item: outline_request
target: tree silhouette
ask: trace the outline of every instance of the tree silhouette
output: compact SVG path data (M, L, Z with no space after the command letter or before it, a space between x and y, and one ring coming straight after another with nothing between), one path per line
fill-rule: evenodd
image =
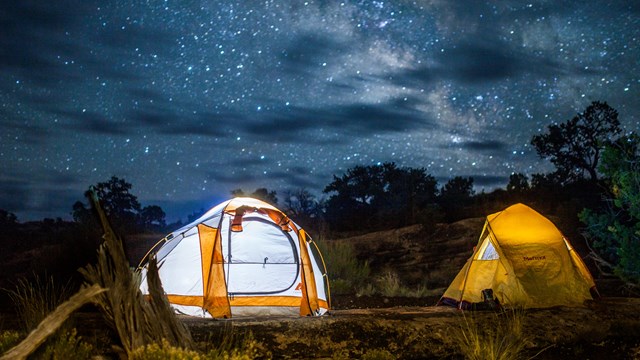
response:
M16 215L12 213L2 209L0 209L0 228L5 229L5 228L17 225L17 219Z
M541 158L549 159L556 167L558 174L564 179L569 182L585 178L585 174L588 174L590 180L595 182L598 178L597 170L602 150L611 140L622 132L618 118L618 112L605 102L595 101L582 112L565 123L557 125L549 125L547 133L533 136L531 143Z
M460 176L456 176L448 181L440 190L440 197L448 201L457 201L462 200L462 201L470 199L474 194L473 186L474 180L472 177L465 178Z
M528 177L524 174L520 173L515 173L510 175L506 190L510 192L521 193L529 190L530 186L528 181Z
M437 183L434 177L427 174L425 168L400 168L394 163L385 163L381 165L357 166L348 169L346 173L339 177L334 175L332 182L324 188L324 192L331 194L326 203L326 217L330 224L339 229L352 229L365 227L374 228L409 225L416 222L419 211L435 201Z
M165 212L158 206L153 205L142 208L136 196L130 192L132 185L123 179L113 176L107 181L96 184L93 188L101 201L101 205L112 224L112 226L122 233L135 233L144 230L162 230L165 225ZM98 224L95 217L90 208L80 201L77 201L73 206L73 210L72 214L75 221L95 228Z

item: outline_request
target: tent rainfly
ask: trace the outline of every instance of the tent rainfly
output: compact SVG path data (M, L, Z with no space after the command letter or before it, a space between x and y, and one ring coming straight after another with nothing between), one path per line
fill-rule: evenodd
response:
M278 209L262 201L251 198L235 198L215 206L195 221L173 232L160 241L147 253L140 266L142 280L140 288L143 294L148 294L146 279L146 264L149 256L157 256L160 278L169 302L177 312L194 316L220 318L249 315L277 315L294 314L304 316L322 315L330 308L329 287L325 266L317 246L305 232Z
M438 305L451 305L463 309L472 309L475 305L488 301L483 295L484 290L491 289L495 300L504 306L530 308L541 308L557 306L582 306L585 300L590 300L598 296L592 276L582 260L568 241L551 221L526 205L515 204L502 211L487 216L483 231L472 255L450 285L440 300Z

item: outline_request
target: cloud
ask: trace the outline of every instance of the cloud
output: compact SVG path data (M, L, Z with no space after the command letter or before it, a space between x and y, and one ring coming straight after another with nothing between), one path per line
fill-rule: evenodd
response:
M490 175L476 174L474 175L470 175L467 177L472 177L474 181L474 186L476 187L483 188L489 190L497 188L505 188L509 180L509 176L500 176Z
M63 122L62 125L64 128L89 134L106 135L125 135L131 131L130 127L127 123L113 121L102 114L92 111L85 111L81 110L77 111L67 110L58 110L51 112L71 120L71 122Z
M25 144L33 146L38 146L43 145L47 141L50 134L50 130L38 125L27 125L26 121L21 122L8 120L10 118L5 116L5 121L0 123L0 129L3 129L3 133L7 134L18 134L13 138Z
M158 134L167 135L188 135L212 137L218 137L229 136L228 131L231 124L245 122L245 117L238 113L216 113L206 112L186 113L186 111L180 112L175 111L168 107L164 109L161 107L146 107L142 109L137 109L129 112L127 119L143 128L147 128Z
M70 189L80 189L79 180L73 176L64 173L52 171L38 172L12 171L10 175L0 176L0 186L3 190L0 194L0 209L6 209L15 214L20 221L38 220L47 217L58 217L70 213L74 202L82 199L82 190L75 191Z
M460 148L473 151L484 151L488 152L493 151L501 151L505 149L508 144L504 142L492 140L485 141L468 141L462 142L457 144Z
M300 74L305 74L316 71L314 69L322 68L322 64L335 59L336 54L341 54L348 50L346 44L335 39L318 33L307 33L295 37L281 54L280 57L285 65L285 71Z
M292 141L313 142L318 140L316 131L321 130L328 133L335 132L345 136L365 137L374 134L409 131L418 128L436 128L435 122L426 113L415 109L413 99L393 99L387 103L377 104L357 104L335 105L322 108L314 107L292 107L268 114L257 122L250 122L244 125L244 130L255 137L267 141ZM299 136L300 133L306 133L303 137Z

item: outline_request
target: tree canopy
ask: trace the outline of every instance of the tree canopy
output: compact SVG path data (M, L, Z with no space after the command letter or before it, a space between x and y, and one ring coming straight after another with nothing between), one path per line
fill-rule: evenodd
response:
M158 206L154 205L142 207L136 196L131 193L132 185L123 179L113 176L107 181L98 183L92 187L98 196L105 212L114 227L119 231L127 233L133 233L152 230L163 230L166 224L164 211ZM95 218L90 208L80 201L77 201L73 206L73 218L77 222L94 226L98 225Z
M618 112L605 102L595 101L585 109L583 113L578 114L566 122L556 125L550 125L546 133L533 136L531 143L535 148L538 154L542 158L548 159L555 165L560 177L569 181L573 181L584 178L588 175L588 180L595 181L599 178L597 171L602 149L619 135L622 131L618 117Z
M434 177L426 173L425 168L402 168L393 163L385 163L380 165L356 166L349 169L340 177L334 175L332 182L324 188L324 193L331 194L326 203L326 215L329 222L342 229L348 229L364 225L375 228L386 225L405 225L416 222L419 210L426 208L428 204L434 204L437 190L437 182Z

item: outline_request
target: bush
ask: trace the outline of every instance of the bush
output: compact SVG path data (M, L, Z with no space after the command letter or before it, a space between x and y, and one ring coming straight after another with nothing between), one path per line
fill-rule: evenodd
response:
M316 242L324 258L326 265L332 294L353 294L357 293L359 289L367 284L370 273L370 269L367 262L362 262L357 259L355 250L352 244L341 242L332 242L321 240Z
M82 341L81 337L77 336L76 328L71 330L63 333L51 340L44 350L42 357L42 359L61 360L83 360L91 358L94 349L92 345L86 342Z
M640 141L640 137L632 135L605 149L602 155L602 161L599 169L607 178L611 192L611 196L608 200L609 206L603 211L583 210L580 214L580 220L586 224L588 237L592 240L593 249L599 263L612 268L615 274L636 288L640 287Z

